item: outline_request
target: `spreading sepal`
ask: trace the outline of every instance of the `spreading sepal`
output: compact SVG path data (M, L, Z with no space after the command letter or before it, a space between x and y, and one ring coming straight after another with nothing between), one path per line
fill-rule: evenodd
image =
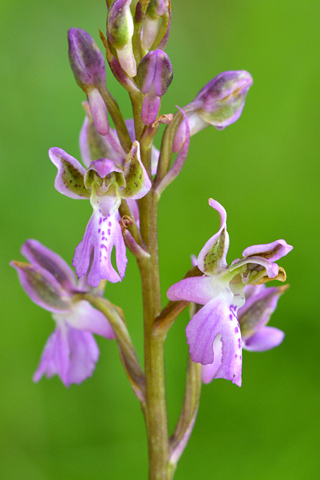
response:
M78 284L73 272L60 256L50 250L35 240L27 240L22 248L22 253L32 264L14 261L10 263L17 271L22 286L31 300L45 309L50 311L56 323L56 328L49 338L44 349L38 368L33 378L37 383L45 374L48 378L56 374L60 377L65 386L75 383L80 383L92 374L99 355L98 347L92 334L97 334L109 339L115 338L112 328L103 314L94 308L86 300L79 300L79 293L89 292L88 287L84 290L84 284Z

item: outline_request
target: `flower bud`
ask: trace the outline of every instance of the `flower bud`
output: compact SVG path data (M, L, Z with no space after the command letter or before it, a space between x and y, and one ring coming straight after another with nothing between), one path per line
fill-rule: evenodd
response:
M156 50L148 53L139 64L137 74L139 79L141 92L145 95L143 102L142 110L141 114L142 120L146 125L150 125L156 120L160 104L160 97L165 94L173 78L173 71L171 63L166 53L161 50Z
M168 12L169 4L169 0L151 0L148 8L146 17L144 21L143 28L142 47L146 50L150 49L157 35L159 28L160 18Z
M132 38L134 30L134 25L130 5L132 0L114 0L108 12L107 25L107 33L108 39L111 44L117 51L119 61L123 69L130 77L134 77L136 74L136 63L132 48Z
M87 93L87 91L100 84L105 85L106 81L106 74L104 58L102 54L92 38L86 31L78 28L71 28L68 32L69 54L69 61L76 80L79 86Z
M73 28L68 31L69 55L70 64L76 80L78 84L87 95L90 108L94 123L98 132L102 135L107 135L109 128L107 109L103 100L98 90L98 86L105 86L106 82L106 74L104 58L91 36L82 29Z
M253 82L251 75L245 71L229 71L220 74L211 81L202 89L191 103L183 109L187 115L191 136L210 125L214 126L220 130L233 123L240 117L244 106L246 96L249 89ZM173 147L173 151L179 151L185 138L185 127L182 122L176 134Z

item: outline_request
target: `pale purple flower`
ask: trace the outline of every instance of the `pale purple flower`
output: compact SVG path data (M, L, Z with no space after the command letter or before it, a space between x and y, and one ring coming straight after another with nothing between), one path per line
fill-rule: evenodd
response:
M161 50L155 50L148 53L141 61L138 67L137 74L139 80L141 92L145 95L143 100L143 104L141 114L142 121L147 125L151 125L156 120L160 106L161 97L165 94L172 81L173 75L173 69L169 58L167 54Z
M282 343L284 336L284 332L274 327L266 326L276 308L278 300L287 287L271 287L267 288L264 284L259 285L248 285L244 287L245 303L238 311L238 319L240 326L243 349L251 351L260 352L274 348ZM213 345L214 359L214 363L202 366L202 382L209 383L215 376L217 371L221 364L222 354L222 344L220 338L215 340Z
M247 71L239 71L230 71L224 72L218 75L202 88L194 100L183 109L187 116L190 132L190 137L212 124L217 130L221 130L238 120L242 112L248 91L253 82L251 75ZM182 121L177 131L173 146L173 151L176 152L180 150L182 144L185 140L186 135L185 130L185 121Z
M119 208L122 198L141 199L150 189L152 185L140 158L140 148L138 142L134 142L126 159L119 159L119 164L107 158L101 158L95 161L91 162L87 170L74 158L61 149L52 147L49 151L49 156L51 160L58 169L54 187L61 193L71 198L78 199L89 199L93 208L93 212L86 229L83 239L76 248L73 263L78 277L86 276L87 284L97 288L101 279L106 279L112 282L118 282L124 277L127 261L126 250L121 230ZM114 269L111 263L111 254L115 246L116 260L118 272Z
M204 305L192 318L187 326L186 331L190 354L193 361L206 365L214 363L214 350L221 344L221 359L216 359L218 366L214 378L225 378L240 386L241 382L242 350L242 341L237 312L245 303L244 289L245 285L262 283L270 279L277 279L279 272L279 266L273 262L290 252L292 247L282 240L267 244L253 246L244 250L242 259L236 260L228 267L226 261L226 257L229 245L229 237L226 228L226 210L217 202L210 198L209 205L219 212L221 221L219 231L212 237L208 241L200 252L197 260L198 268L205 274L201 277L192 277L184 279L170 287L167 294L169 299L175 301L184 300Z
M106 135L109 130L108 114L106 106L99 91L99 87L105 88L106 82L106 73L104 57L92 38L86 31L78 28L73 28L68 31L69 57L70 64L76 80L79 86L83 89L87 96L93 121L97 129L101 135Z
M38 367L32 379L37 382L45 375L49 378L56 374L60 377L66 387L73 383L79 384L92 374L99 356L99 350L92 333L97 334L109 339L115 338L112 328L103 314L91 306L87 301L78 299L77 294L86 291L84 285L77 283L76 278L72 270L61 257L35 240L27 240L22 247L21 252L31 264L15 261L10 263L17 271L22 287L34 303L51 312L56 325L55 330L50 336L46 344Z

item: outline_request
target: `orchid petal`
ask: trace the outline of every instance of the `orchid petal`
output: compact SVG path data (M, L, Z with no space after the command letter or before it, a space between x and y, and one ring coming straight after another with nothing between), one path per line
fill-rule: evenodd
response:
M140 147L139 142L135 141L126 159L125 166L125 174L126 186L122 189L120 189L120 193L122 198L126 198L139 199L146 195L149 191L152 185L144 166L141 161L140 151Z
M191 277L183 279L170 287L167 292L167 295L170 300L175 301L183 300L196 303L203 305L209 302L214 295L221 294L221 287L215 283L213 278L208 276L203 276L201 277Z
M104 315L98 310L92 307L90 303L84 300L74 303L72 311L69 315L64 317L67 323L75 329L90 332L104 337L111 340L115 338L114 333L110 324Z
M259 352L265 351L273 348L281 344L284 338L284 332L274 327L263 326L259 331L249 338L243 341L243 347L245 350Z
M74 272L66 262L57 254L43 245L39 242L35 240L29 239L22 245L21 252L33 266L42 268L50 273L64 289L70 292L76 288L76 278Z
M70 360L70 349L68 341L67 328L63 324L56 327L56 330L51 334L46 343L37 369L33 377L33 381L38 382L44 374L49 378L56 374L58 375L66 387L70 385L68 374L69 374Z
M120 281L123 277L125 272L127 261L125 246L122 235L121 228L119 224L120 216L117 210L111 212L104 216L98 210L94 210L86 229L83 239L76 248L73 260L73 265L79 278L88 273L87 284L96 287L99 285L101 279L106 279L113 283ZM116 252L116 261L119 272L119 275L112 266L111 261L111 253L114 245Z
M283 293L284 289L283 288L271 287L267 288L265 287L258 293L248 298L243 306L239 309L238 314L242 337L245 340L250 337L267 324L273 312L275 311L279 297Z
M275 263L270 262L266 259L260 256L251 256L233 261L229 269L230 273L231 272L240 267L245 265L249 265L249 273L255 270L259 266L257 271L261 270L259 267L261 266L265 268L269 278L274 278L278 275L279 271L279 266Z
M75 199L85 199L90 197L90 192L85 188L84 181L84 176L86 172L85 168L73 157L69 155L63 150L59 148L54 147L49 149L49 157L58 170L55 180L54 185L58 192L68 197Z
M221 295L216 297L209 302L198 312L193 316L186 328L186 333L188 341L190 354L193 361L201 363L204 365L212 364L214 360L213 349L213 344L216 337L221 334L222 350L222 357L221 364L216 373L216 378L226 378L241 387L242 348L240 329L235 312L236 308L232 303L232 293L228 295Z
M13 261L9 264L16 269L19 277L20 282L23 288L32 301L43 308L51 312L69 312L71 308L71 300L68 294L50 272L38 266L35 266L22 262Z
M206 274L211 274L222 269L226 268L226 256L229 245L229 236L226 227L226 212L222 205L213 199L209 199L209 205L216 210L217 210L220 216L220 228L218 232L208 240L200 252L197 259L199 269Z
M119 142L114 132L110 129L109 133L106 137L99 134L94 125L91 118L89 118L87 113L80 134L79 141L82 161L88 168L92 162L97 160L100 158L107 158L120 165L124 163L124 155L122 156L109 141L111 134L119 144L118 148L122 150Z
M288 245L286 241L281 239L271 243L267 244L263 244L251 246L245 249L242 253L243 257L256 256L262 257L266 259L270 262L274 262L286 255L294 248L290 245Z

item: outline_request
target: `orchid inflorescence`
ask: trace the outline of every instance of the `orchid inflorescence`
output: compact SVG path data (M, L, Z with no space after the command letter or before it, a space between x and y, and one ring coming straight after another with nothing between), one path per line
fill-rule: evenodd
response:
M150 478L173 478L174 469L191 433L198 409L201 382L206 383L218 378L226 378L241 387L242 350L263 351L279 345L285 336L282 331L267 325L280 297L287 287L265 287L270 280L286 281L285 271L275 263L293 248L283 240L249 247L228 266L226 259L230 239L226 227L226 210L215 200L209 198L209 205L220 214L220 228L205 244L185 278L169 287L167 294L170 301L166 307L161 308L157 238L157 206L162 193L179 174L185 162L191 136L211 125L220 131L240 118L252 79L247 71L230 71L219 74L199 91L193 101L173 114L160 114L161 100L172 82L173 70L169 57L164 51L169 35L171 23L171 3L165 0L107 0L107 35L100 34L111 71L120 84L129 92L134 118L125 120L116 101L106 87L106 69L103 55L89 34L80 28L71 28L68 33L70 64L77 83L87 96L83 103L85 118L80 134L80 147L82 163L59 147L49 148L49 158L58 169L54 184L57 191L70 198L90 200L93 211L82 239L76 248L72 264L78 277L62 258L35 240L26 240L21 251L29 263L18 261L11 262L27 295L37 304L52 313L56 327L46 344L33 381L39 381L42 376L58 375L66 387L80 383L92 374L99 356L99 351L93 333L110 340L116 338L122 362L131 385L141 404L146 421L149 444ZM193 314L185 330L190 354L184 403L178 425L172 437L168 437L165 393L163 351L164 340L175 319L189 303ZM142 281L145 346L145 369L140 367L121 309L102 296L107 282L122 282L127 266L127 247L136 258ZM166 124L160 151L152 144L161 124ZM115 248L115 262L111 259ZM110 126L110 116L115 127Z

